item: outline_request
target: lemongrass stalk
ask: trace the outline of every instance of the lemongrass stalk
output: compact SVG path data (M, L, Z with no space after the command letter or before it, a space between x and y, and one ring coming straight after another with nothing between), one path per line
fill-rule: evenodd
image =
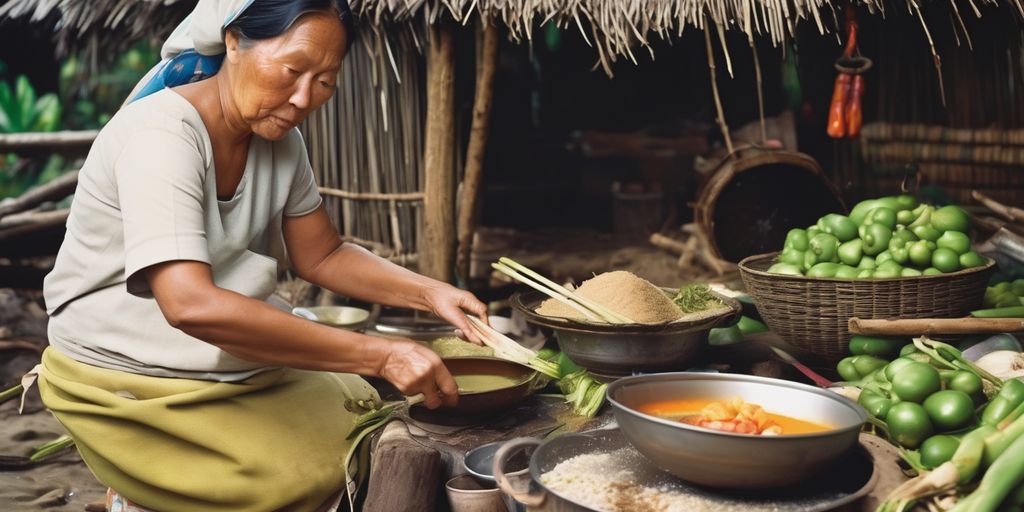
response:
M499 271L516 280L531 287L568 306L580 313L588 320L597 322L606 321L602 318L600 318L594 313L577 303L531 280L508 266L496 263L492 263L492 268Z
M598 314L612 321L612 323L636 323L631 319L600 304L587 298L548 279L542 275L515 261L510 258L504 257L499 258L499 263L504 264L530 277L547 286L553 290L577 302Z
M52 441L37 447L33 453L29 458L33 463L55 454L65 449L74 445L74 442L69 435L63 435Z
M529 367L554 379L559 379L558 365L538 357L536 353L503 335L475 317L467 316L471 324L486 345L495 350L495 355Z

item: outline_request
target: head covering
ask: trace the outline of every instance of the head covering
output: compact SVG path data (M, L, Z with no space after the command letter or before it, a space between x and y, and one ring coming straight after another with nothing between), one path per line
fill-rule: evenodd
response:
M225 53L224 30L232 23L252 4L254 0L200 0L194 9L174 30L162 47L161 52L162 61L152 68L136 86L125 103L131 102L163 89L198 81L211 77L219 71Z

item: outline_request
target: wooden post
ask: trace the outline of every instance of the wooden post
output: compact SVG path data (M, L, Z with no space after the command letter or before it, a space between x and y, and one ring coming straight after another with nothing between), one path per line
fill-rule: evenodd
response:
M398 510L412 512L432 512L435 508L438 490L441 486L442 468L440 452L424 445L412 438L405 424L400 421L393 421L385 427L374 453L367 491L367 497L363 507L365 512L390 512Z
M460 278L468 283L473 236L476 229L480 190L493 94L493 79L495 72L499 39L498 28L493 20L485 20L482 44L478 46L478 67L476 77L476 87L470 136L467 151L465 173L458 219L458 244L456 267Z
M454 184L455 180L453 163L454 147L454 55L453 30L450 25L430 25L431 39L427 59L427 107L424 158L425 174L424 195L424 240L420 248L420 272L428 276L446 282L451 282L453 275L455 240L454 197Z

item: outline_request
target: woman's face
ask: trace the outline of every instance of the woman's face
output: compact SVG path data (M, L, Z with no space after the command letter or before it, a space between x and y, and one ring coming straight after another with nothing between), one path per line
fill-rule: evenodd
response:
M278 37L243 44L233 32L226 33L227 57L225 65L229 66L230 83L229 87L238 116L257 135L268 140L280 140L314 110L323 105L335 91L337 75L348 44L345 29L335 13L320 12L302 15L288 31Z

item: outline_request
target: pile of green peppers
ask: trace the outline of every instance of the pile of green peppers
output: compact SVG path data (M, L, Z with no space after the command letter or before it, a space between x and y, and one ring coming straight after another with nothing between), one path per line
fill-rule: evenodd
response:
M988 318L1011 317L1024 317L1024 279L1017 279L1012 282L1008 281L1000 282L988 287L985 292L983 302L984 309L971 312L972 316Z
M862 201L854 207L849 216L828 214L806 229L793 229L789 231L778 261L767 270L774 273L822 278L852 279L891 278L941 274L984 265L987 261L972 249L968 235L969 217L961 208L952 205L939 208L918 202L913 196L900 195Z
M852 355L838 362L837 371L846 383L860 389L858 401L872 417L872 423L884 430L893 443L915 453L923 467L932 469L949 460L956 451L963 436L980 426L994 427L1024 402L1024 382L1017 380L1002 381L964 359L958 350L949 345L924 338L917 339L853 336L849 347Z

